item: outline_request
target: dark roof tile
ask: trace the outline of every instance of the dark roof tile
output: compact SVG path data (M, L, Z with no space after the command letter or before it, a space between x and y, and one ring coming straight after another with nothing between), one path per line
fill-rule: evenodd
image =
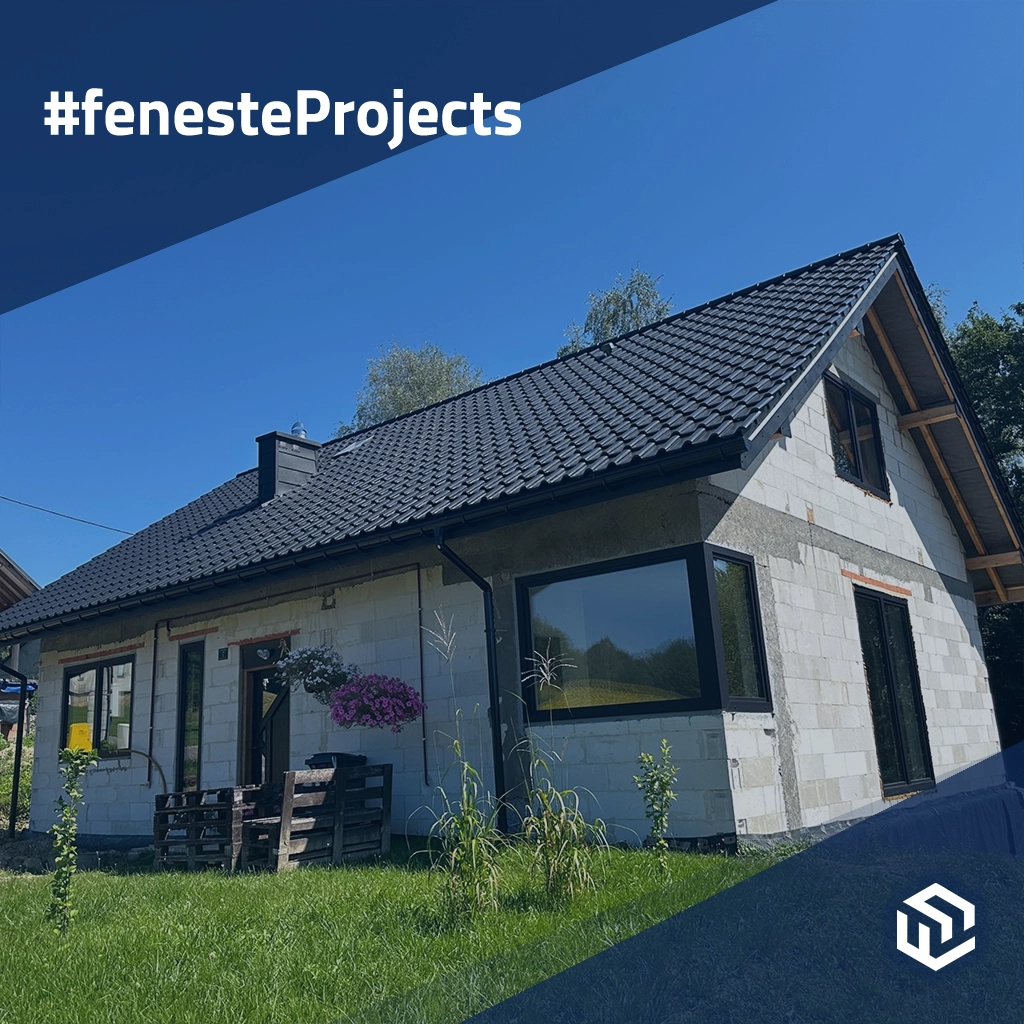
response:
M291 554L437 518L453 512L695 446L711 438L721 441L749 435L828 338L900 244L896 237L870 244L674 316L617 340L608 355L597 347L541 365L320 448L317 473L304 485L259 506L256 470L242 473L1 613L0 634L175 587L187 581L207 580L249 566L261 566Z

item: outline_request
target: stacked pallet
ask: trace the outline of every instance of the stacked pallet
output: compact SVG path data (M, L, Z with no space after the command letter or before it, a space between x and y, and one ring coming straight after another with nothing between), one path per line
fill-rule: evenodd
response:
M337 864L344 860L388 853L390 843L392 765L359 766L286 773L279 814L243 821L241 831L242 846L239 866L286 870L305 864Z
M191 870L207 867L235 870L238 866L241 849L243 821L257 813L261 794L261 787L247 786L157 795L154 819L155 866L159 869L179 867Z

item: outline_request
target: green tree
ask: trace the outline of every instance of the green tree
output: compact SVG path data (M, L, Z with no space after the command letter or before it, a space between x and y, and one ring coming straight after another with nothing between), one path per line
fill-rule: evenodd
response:
M558 355L562 356L643 327L662 319L670 313L672 308L671 297L663 298L657 287L662 277L653 278L636 265L627 279L618 274L612 287L600 293L590 293L588 314L582 327L574 320L565 330L566 344L559 348Z
M369 360L366 377L357 397L355 418L351 424L340 423L334 436L340 437L465 392L483 383L483 373L460 354L449 354L435 344L425 343L418 349L411 348L394 339L387 348L381 347L378 356Z
M963 321L952 330L949 339L949 347L993 451L1002 468L1019 509L1024 510L1024 302L1014 305L999 318L983 311L974 302Z
M957 326L947 330L950 350L993 453L999 461L1018 511L1024 516L1024 303L1015 304L999 318L981 310L976 302ZM1005 747L1024 740L1024 604L1018 603L980 609L980 624L1001 740Z

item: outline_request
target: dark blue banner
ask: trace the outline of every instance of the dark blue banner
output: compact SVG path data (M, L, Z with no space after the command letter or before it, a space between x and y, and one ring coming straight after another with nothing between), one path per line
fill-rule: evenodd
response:
M825 1024L940 1024L1019 1022L1024 1013L1024 744L941 782L934 791L910 798L472 1018L474 1024L742 1024Z
M306 2L284 5L266 0L155 0L151 2L7 4L3 13L0 71L4 97L3 260L0 270L0 313L433 139L470 132L494 145L514 145L515 116L529 130L529 112L496 109L499 103L520 104L759 7L765 0L698 0L629 4L599 0L585 3ZM595 136L595 154L609 141Z

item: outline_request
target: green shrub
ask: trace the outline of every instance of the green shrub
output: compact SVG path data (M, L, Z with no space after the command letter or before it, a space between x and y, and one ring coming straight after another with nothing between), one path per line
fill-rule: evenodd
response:
M12 798L15 749L15 744L0 739L0 832L6 832L9 827ZM16 828L27 828L29 823L29 813L34 747L33 737L29 734L24 738L18 803L19 807Z
M661 742L661 759L657 762L651 754L643 751L639 756L640 774L633 777L643 795L646 815L651 823L651 833L652 845L658 857L660 868L666 873L668 869L667 858L668 845L665 836L668 829L670 807L676 796L672 789L679 771L671 760L671 748L664 737Z
M55 870L51 880L51 898L46 915L56 923L55 933L65 935L76 912L73 906L72 879L77 867L77 814L83 795L81 781L86 771L98 762L97 751L66 748L59 754L60 772L64 780L64 793L58 797L57 804L59 819L49 830L54 838Z

